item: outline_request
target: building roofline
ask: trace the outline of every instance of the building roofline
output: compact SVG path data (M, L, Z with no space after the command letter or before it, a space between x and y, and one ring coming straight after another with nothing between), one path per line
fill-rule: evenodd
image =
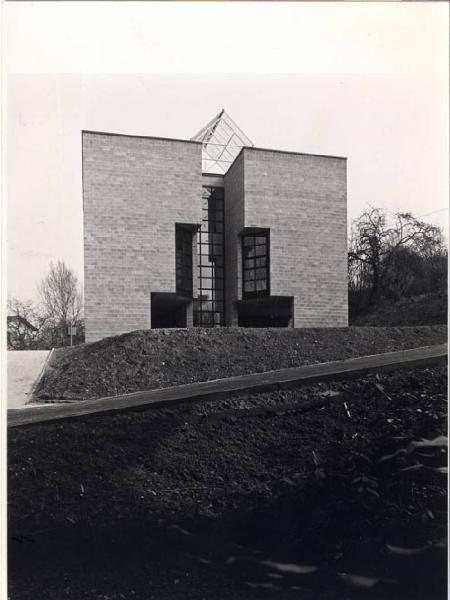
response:
M328 155L309 153L290 151L281 150L277 149L265 148L250 146L244 146L241 150L237 156L235 160L236 160L244 150L259 151L270 152L284 154L292 155L305 156L325 158L343 160L347 161L347 157L338 156L332 155Z
M83 134L87 133L93 135L112 136L133 138L144 139L157 140L164 141L177 142L191 144L202 145L202 142L190 140L181 139L177 138L172 138L156 136L149 136L130 134L111 132L105 132L101 131L89 130L82 129L81 132Z
M130 134L89 130L82 129L82 134L88 133L86 134L109 136L127 137L132 138L166 141L202 145L202 142L198 141L175 138L171 138L158 136L149 136ZM269 148L265 148L252 146L243 146L230 167L231 168L244 150L260 151L269 152L292 155L316 157L343 160L347 161L347 157L332 155L318 154L292 151Z

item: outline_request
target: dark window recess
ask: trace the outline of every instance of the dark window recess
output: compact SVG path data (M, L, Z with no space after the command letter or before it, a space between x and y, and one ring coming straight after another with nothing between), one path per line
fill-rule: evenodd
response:
M194 301L194 325L201 327L215 327L224 325L224 215L224 195L223 188L204 186L202 197L202 219L201 228L198 235L198 288L197 295Z
M252 298L270 296L270 231L268 230L260 230L256 232L242 234L242 262L243 284L243 298Z
M179 225L176 225L176 293L182 295L192 297L193 291L193 272L192 249L192 232L189 230Z
M157 293L151 293L151 328L158 328L187 327L186 311L187 307L191 300L190 298L184 297L179 294L173 293Z

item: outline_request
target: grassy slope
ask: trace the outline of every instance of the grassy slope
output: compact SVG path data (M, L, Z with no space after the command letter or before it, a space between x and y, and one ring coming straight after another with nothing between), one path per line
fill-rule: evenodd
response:
M397 302L384 300L382 304L374 310L366 314L350 318L351 325L358 326L378 326L382 327L401 326L435 325L442 324L447 322L447 293L441 293L422 295L409 298L404 298Z
M366 327L317 329L244 329L230 328L218 329L162 330L137 331L71 349L57 352L52 365L42 380L38 393L41 400L62 399L78 400L211 379L360 356L441 343L447 340L446 326L433 327L377 328Z

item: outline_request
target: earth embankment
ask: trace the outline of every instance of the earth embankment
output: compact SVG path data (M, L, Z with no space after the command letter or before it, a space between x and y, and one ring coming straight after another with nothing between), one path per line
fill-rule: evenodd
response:
M136 331L69 349L61 349L55 352L50 366L44 376L37 391L39 401L74 401L158 388L181 384L298 366L443 343L447 338L447 328L443 325L417 327L363 327L312 329L254 329L232 328L210 329L176 329Z

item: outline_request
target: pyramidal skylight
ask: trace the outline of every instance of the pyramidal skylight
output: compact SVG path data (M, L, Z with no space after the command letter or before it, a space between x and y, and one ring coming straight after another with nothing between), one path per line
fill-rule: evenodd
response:
M226 112L223 108L220 113L215 117L196 134L191 140L202 142L202 173L225 174L239 153L242 147L247 146L254 146L251 140L247 137Z

